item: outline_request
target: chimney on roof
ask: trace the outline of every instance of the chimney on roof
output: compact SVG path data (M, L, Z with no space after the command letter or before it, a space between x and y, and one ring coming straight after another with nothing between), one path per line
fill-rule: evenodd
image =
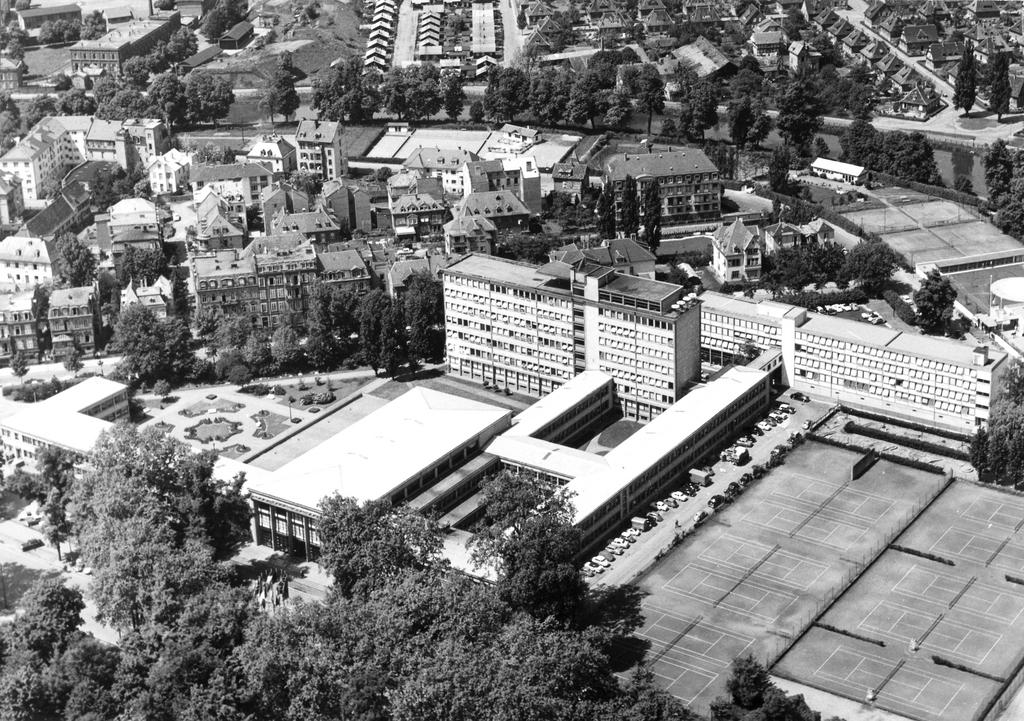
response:
M973 361L975 366L982 367L988 364L988 346L977 346L973 352Z

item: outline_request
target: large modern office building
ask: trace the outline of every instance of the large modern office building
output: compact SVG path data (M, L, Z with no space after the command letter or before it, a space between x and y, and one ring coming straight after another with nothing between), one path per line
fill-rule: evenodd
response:
M701 352L703 360L717 364L731 363L744 346L752 344L762 351L779 348L783 360L776 380L784 385L825 395L841 402L886 414L970 432L987 421L1002 371L1008 366L1005 353L952 340L907 333L881 326L816 313L800 307L771 301L755 301L712 292L702 293Z
M603 370L615 380L617 398L626 417L648 422L679 399L699 374L699 302L679 286L630 275L584 261L572 265L555 261L540 267L483 255L469 255L443 271L448 364L453 374L534 395L545 395L585 370Z

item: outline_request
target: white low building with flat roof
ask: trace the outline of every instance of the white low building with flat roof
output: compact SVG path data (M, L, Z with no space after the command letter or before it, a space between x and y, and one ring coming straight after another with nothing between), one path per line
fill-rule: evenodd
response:
M0 444L7 460L34 466L35 459L42 448L55 447L64 449L83 456L90 452L101 434L111 428L114 422L129 417L128 386L105 378L90 377L43 401L29 405L26 409L0 421Z
M481 451L491 439L509 427L512 413L507 409L417 386L409 391L268 475L256 472L246 483L255 511L255 542L314 560L320 551L316 527L320 501L336 493L363 502L387 498L399 505L432 485Z
M832 180L855 184L861 184L867 177L867 172L864 167L820 157L813 161L810 167L811 173L817 176Z

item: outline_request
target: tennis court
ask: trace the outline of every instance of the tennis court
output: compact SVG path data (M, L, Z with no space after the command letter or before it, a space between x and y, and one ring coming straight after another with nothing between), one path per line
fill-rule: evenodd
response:
M879 690L875 706L922 721L960 721L974 718L1008 682L1024 655L1024 586L1007 578L1008 572L1024 570L1024 540L1019 535L1024 527L1024 499L964 482L953 483L840 599L822 617L818 626L803 637L777 664L774 672L793 680L861 701L870 689ZM890 679L869 670L900 667Z
M707 713L711 700L724 693L730 664L736 657L749 653L770 665L822 609L859 575L870 558L905 526L913 511L937 493L943 484L940 477L882 461L851 482L852 465L862 457L856 453L809 441L789 455L785 463L746 490L734 503L719 510L702 529L656 564L638 583L647 594L642 606L646 622L636 635L650 644L648 658L661 684L699 713Z

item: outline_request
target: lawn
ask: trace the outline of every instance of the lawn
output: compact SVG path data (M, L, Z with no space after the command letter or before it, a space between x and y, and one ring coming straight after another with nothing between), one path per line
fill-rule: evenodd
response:
M27 66L28 77L35 78L48 76L61 70L67 70L70 63L70 46L62 47L38 47L26 48L26 54L24 60Z

